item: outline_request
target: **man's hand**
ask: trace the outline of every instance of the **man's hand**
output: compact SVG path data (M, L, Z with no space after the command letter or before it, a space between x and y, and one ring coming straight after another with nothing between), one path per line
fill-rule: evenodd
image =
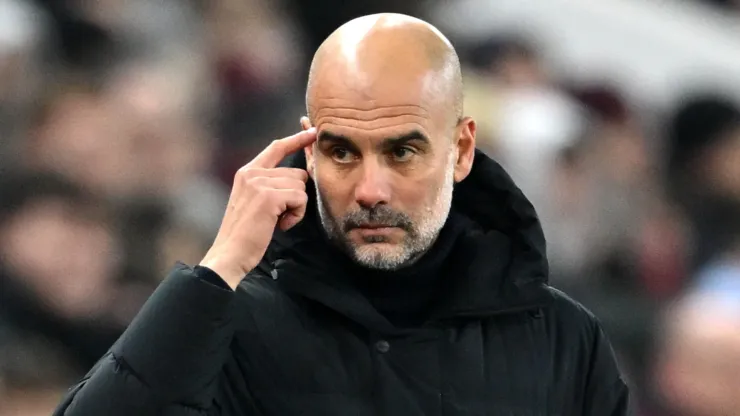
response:
M305 189L308 173L301 169L276 167L285 157L313 143L316 139L316 129L308 129L292 136L275 141L249 163L240 169L236 174L228 205L220 228L214 243L200 264L211 269L222 277L231 288L235 289L247 273L255 267L263 256L272 237L276 225L285 230L290 229L302 220L306 210L307 196Z

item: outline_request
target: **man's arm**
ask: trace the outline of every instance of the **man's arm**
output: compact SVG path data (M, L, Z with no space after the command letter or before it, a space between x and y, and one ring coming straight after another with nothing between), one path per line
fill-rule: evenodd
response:
M258 265L270 242L276 226L286 230L296 225L305 214L308 197L305 191L308 174L305 170L276 167L284 158L316 142L316 129L310 128L294 135L275 141L236 173L228 205L214 243L196 269L181 265L162 283L118 341L82 382L71 391L56 412L56 416L122 415L196 415L215 414L212 387L228 356L233 330L230 324L230 305L236 288L245 276Z
M230 307L234 292L225 285L221 287L212 283L214 273L204 268L194 270L184 265L178 265L153 294L129 327L106 355L102 358L79 384L72 388L56 411L54 416L125 415L211 415L213 403L212 387L228 357L233 330L230 321Z
M613 350L598 321L594 320L593 325L594 336L591 351L591 357L588 377L584 396L585 400L583 412L583 416L625 416L630 415L629 390L620 373Z

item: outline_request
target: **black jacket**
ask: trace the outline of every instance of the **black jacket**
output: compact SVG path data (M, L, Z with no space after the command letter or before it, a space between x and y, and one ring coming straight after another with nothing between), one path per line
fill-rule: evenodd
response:
M511 415L614 416L627 414L628 390L618 371L610 345L593 315L566 295L548 286L544 236L532 206L497 163L478 152L471 175L455 187L453 213L468 219L477 228L459 242L466 256L448 277L453 286L424 326L399 330L344 284L352 276L327 276L333 255L314 249L315 207L301 224L287 233L277 233L261 265L233 292L209 281L206 272L179 265L154 293L125 333L77 386L73 387L55 414L69 416L188 415L323 415L475 416ZM289 162L294 166L306 166L300 154Z

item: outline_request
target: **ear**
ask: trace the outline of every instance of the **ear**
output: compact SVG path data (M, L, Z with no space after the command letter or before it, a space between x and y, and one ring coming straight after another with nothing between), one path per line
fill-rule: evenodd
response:
M314 178L314 174L313 170L314 164L314 149L313 144L304 148L304 152L306 157L306 161L307 171L313 180ZM303 131L307 130L312 127L309 119L306 115L300 118L300 124Z
M457 184L465 179L471 171L475 153L476 141L476 122L470 117L464 117L459 123L456 129L457 135L455 144L458 156L455 164L454 179Z

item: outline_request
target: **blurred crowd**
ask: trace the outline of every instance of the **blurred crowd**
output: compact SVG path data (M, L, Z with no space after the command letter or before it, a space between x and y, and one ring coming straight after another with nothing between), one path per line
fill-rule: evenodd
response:
M218 229L234 172L271 141L300 129L308 63L322 39L343 22L363 14L388 10L422 16L436 1L246 0L0 0L0 416L49 414L62 393L109 348L176 260L197 264ZM479 122L479 146L502 163L537 207L548 239L552 283L588 306L603 322L634 392L640 416L740 416L740 105L721 91L676 85L686 92L671 108L653 108L632 100L610 82L582 82L549 73L547 52L534 40L515 32L457 44L466 79L466 111ZM712 1L727 12L738 3Z

